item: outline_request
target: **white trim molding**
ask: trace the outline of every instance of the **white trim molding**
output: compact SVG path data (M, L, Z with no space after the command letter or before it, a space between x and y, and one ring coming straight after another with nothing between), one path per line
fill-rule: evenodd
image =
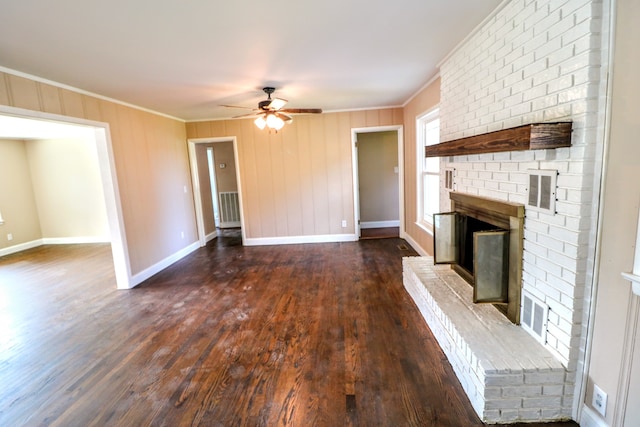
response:
M245 238L243 244L247 246L280 245L291 244L327 243L352 242L359 240L357 234L333 234L329 235L320 235L298 236L269 237L261 238Z
M609 427L609 425L593 410L589 407L584 404L581 411L580 426L583 427Z

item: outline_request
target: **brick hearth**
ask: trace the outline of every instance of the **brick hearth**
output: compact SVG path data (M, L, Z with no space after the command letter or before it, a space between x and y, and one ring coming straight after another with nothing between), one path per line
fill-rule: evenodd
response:
M477 413L484 422L495 423L570 419L573 397L573 385L572 376L552 354L519 326L513 324L490 304L472 304L472 288L448 266L434 266L432 257L408 257L403 259L404 286L412 297L450 362Z

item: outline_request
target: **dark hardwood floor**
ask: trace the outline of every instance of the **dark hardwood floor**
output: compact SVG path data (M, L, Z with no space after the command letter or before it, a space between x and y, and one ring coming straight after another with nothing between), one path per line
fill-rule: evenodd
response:
M222 236L132 290L116 290L109 245L45 246L0 259L0 426L180 426L185 425L224 426L481 426L444 355L402 286L401 257L414 254L401 239L366 240L361 242L242 248L237 231L225 231ZM576 425L556 423L544 426Z
M361 229L360 234L361 234L360 239L364 240L367 239L374 239L399 237L399 227L385 227L383 228L365 228Z

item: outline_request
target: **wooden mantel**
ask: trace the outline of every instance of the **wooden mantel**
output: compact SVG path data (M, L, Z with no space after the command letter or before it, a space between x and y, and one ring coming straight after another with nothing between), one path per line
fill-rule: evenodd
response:
M559 148L571 146L572 122L557 122L553 123L535 123L454 140L430 146L425 147L425 157L435 157L476 154L510 151L516 151Z

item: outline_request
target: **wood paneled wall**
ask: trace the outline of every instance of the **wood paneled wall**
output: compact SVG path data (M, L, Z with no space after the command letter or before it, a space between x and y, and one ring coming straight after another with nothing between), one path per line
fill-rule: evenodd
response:
M417 187L417 156L423 157L424 153L418 153L416 145L416 121L417 117L430 110L438 106L440 99L440 79L438 78L426 87L404 107L404 134L405 142L404 146L405 172L405 202L406 232L421 249L429 254L433 254L433 236L417 225L417 199L416 195Z
M0 104L30 110L109 123L130 261L131 272L135 274L161 261L197 240L194 209L184 123L123 105L0 71Z
M334 235L354 233L353 176L351 138L351 128L402 125L402 108L373 110L296 116L293 122L277 133L259 130L250 119L194 122L187 123L187 138L198 138L236 136L237 141L246 238L255 238ZM341 226L342 219L347 221L347 229Z

